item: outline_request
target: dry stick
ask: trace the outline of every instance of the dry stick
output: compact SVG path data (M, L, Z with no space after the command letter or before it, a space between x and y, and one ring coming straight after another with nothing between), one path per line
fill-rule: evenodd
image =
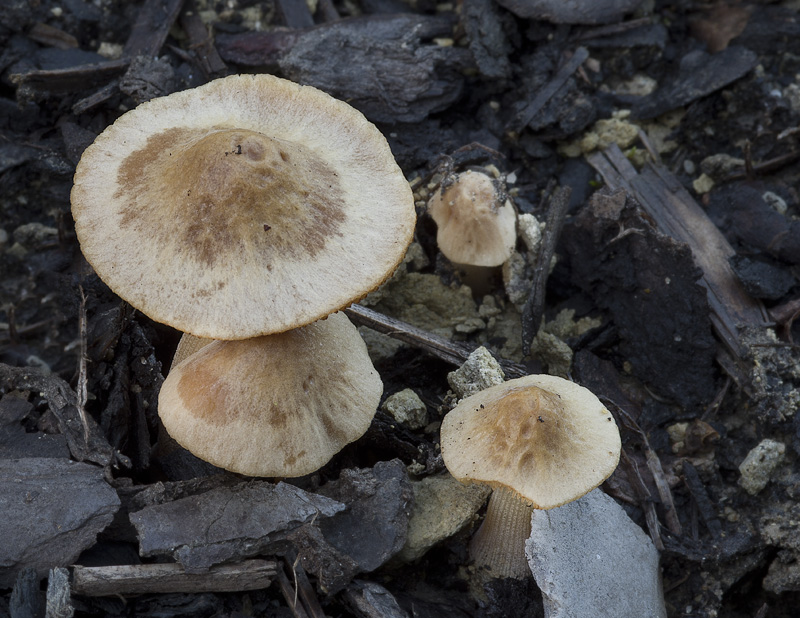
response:
M621 463L625 468L627 476L644 512L647 528L654 545L661 552L664 548L659 529L659 525L654 503L650 492L643 480L636 464L623 448L621 451Z
M158 55L185 0L147 0L137 13L137 19L123 49L122 58L101 63L50 71L34 71L18 76L22 82L51 92L81 90L106 84L92 95L81 99L73 105L73 112L77 114L85 112L109 99L118 91L118 82L112 80L126 71L132 58L136 56L154 57Z
M292 585L287 576L283 568L278 568L277 573L277 578L280 589L286 603L295 618L311 618L304 608L302 604L298 603L297 594L297 590L292 588Z
M800 158L800 150L796 150L762 162L758 164L751 163L750 173L757 175L765 174L774 171L791 164ZM747 170L732 172L723 178L721 182L724 183L747 178Z
M601 398L606 403L617 411L617 418L630 430L638 435L642 443L645 453L645 461L651 473L665 511L666 526L674 535L681 535L682 527L678 518L671 490L664 474L660 459L650 446L646 435L633 418L624 408L609 398Z
M75 594L87 596L122 596L143 594L160 593L232 592L267 588L277 573L277 562L255 559L232 564L218 565L203 573L187 573L181 565L173 563L94 567L74 566L72 587Z
M559 187L552 196L542 241L537 255L533 281L522 314L522 349L525 356L529 355L531 343L539 330L544 312L545 290L551 263L567 212L571 191L570 187Z
M77 407L84 430L84 437L88 449L89 443L89 428L86 411L85 407L88 399L87 378L87 328L86 305L86 298L82 286L78 286L80 295L79 312L79 327L80 347L77 397Z
M311 618L327 618L303 568L299 563L299 559L296 559L292 566L294 574L296 586L306 611L310 614Z
M694 500L701 517L709 530L713 538L717 539L722 535L722 525L716 514L714 506L694 466L688 461L683 461L683 469L684 481L688 489Z
M460 366L476 348L477 346L459 342L453 342L445 338L423 330L400 320L395 319L358 304L354 304L344 310L350 320L357 324L387 335L414 347L425 351L433 356L456 366ZM508 378L523 377L527 372L524 366L505 359L497 359Z
M319 0L318 5L318 10L321 14L324 22L331 22L338 21L341 17L332 1L333 0Z
M570 41L580 41L612 36L624 33L653 23L653 17L644 17L614 24L588 28L578 33L577 35L570 37Z
M9 317L9 322L5 327L9 332L8 336L0 332L0 341L7 339L12 340L12 332L15 339L19 336L33 333L52 324L54 320L50 318L22 326L17 326L11 322L14 321ZM9 308L9 314L13 316L13 310ZM3 330L3 325L0 325L0 330Z
M213 38L199 14L194 0L187 0L180 16L180 25L189 37L189 49L194 51L194 56L190 54L190 58L196 62L207 77L223 74L228 68L219 55L214 44Z
M146 0L137 12L137 18L123 49L123 56L128 58L139 55L151 57L158 54L165 42L173 23L180 13L184 0Z
M506 129L516 132L522 130L533 118L558 92L589 56L588 49L579 46L575 51L571 58L563 65L559 69L548 84L537 92L536 97L510 121Z
M75 66L62 69L40 70L34 70L21 73L11 74L10 78L13 83L19 86L26 86L38 91L45 91L56 94L81 90L101 85L122 74L127 69L131 58L121 58L121 59Z

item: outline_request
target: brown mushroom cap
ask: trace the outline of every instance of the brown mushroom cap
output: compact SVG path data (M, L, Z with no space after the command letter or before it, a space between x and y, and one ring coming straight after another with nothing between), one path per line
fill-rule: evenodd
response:
M241 339L300 327L355 302L380 285L399 264L412 237L415 219L412 193L383 136L360 112L316 89L268 75L240 75L215 80L203 86L147 102L120 117L87 148L77 168L71 198L76 230L84 254L101 278L120 296L154 319L195 335L218 339Z
M500 202L496 187L489 176L481 172L469 170L458 175L452 184L438 190L429 201L428 211L437 225L437 244L444 255L454 263L489 267L502 265L510 256L516 243L516 212L510 201Z
M193 454L217 466L247 475L290 477L302 476L318 469L347 444L359 438L368 428L379 404L383 385L369 358L363 340L344 314L336 313L325 319L285 333L238 341L214 341L175 366L164 381L159 397L159 415L169 435Z
M576 499L596 487L612 474L618 463L621 446L619 431L611 414L589 390L562 378L545 375L531 375L488 388L463 400L445 417L441 429L441 449L446 466L457 479L507 487L537 508L546 509L556 507Z

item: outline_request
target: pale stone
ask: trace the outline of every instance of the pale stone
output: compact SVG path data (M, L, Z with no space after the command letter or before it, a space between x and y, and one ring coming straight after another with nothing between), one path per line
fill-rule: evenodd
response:
M501 367L497 361L487 349L483 347L474 350L460 368L448 374L447 381L460 400L487 388L504 382L505 376Z
M697 194L704 194L709 192L714 186L714 181L711 177L704 173L701 176L694 180L692 184L693 188Z
M701 172L707 175L713 179L720 179L734 172L742 169L745 163L743 159L733 157L725 153L721 153L708 156L701 161L700 166Z
M381 407L384 411L391 415L396 421L403 424L412 429L419 429L423 427L427 424L427 409L425 405L416 393L411 388L406 388L388 397L384 402Z
M546 618L666 618L657 551L648 537L613 499L597 489L580 499L551 510L533 510L531 536L526 544L526 553L531 570L542 593Z
M407 541L397 558L405 562L416 560L427 552L434 545L453 535L474 519L477 512L485 502L491 490L487 486L475 484L464 485L445 472L445 475L426 477L420 481L412 482L414 497L414 504L409 522Z
M765 488L769 481L772 474L783 459L786 448L783 443L769 439L764 439L754 448L748 454L739 466L741 476L739 483L749 494L755 495Z
M524 213L518 216L518 225L519 235L525 244L529 252L534 255L538 253L542 238L542 227L538 220L532 214Z
M547 367L547 372L552 375L567 378L570 372L573 356L573 351L567 344L556 336L544 330L540 330L534 339L531 344L531 354L541 360Z
M526 259L521 253L514 251L506 262L502 265L502 272L505 291L510 301L521 311L528 297L532 283L532 271Z

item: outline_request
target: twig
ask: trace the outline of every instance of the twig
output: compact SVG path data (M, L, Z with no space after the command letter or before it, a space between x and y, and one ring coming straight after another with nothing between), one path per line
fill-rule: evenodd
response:
M188 55L191 61L196 63L207 77L225 74L227 68L215 48L213 38L199 15L194 0L187 0L180 15L180 24L188 36L190 53Z
M684 481L693 499L704 522L711 533L712 537L716 539L720 537L722 533L722 525L720 521L717 517L711 500L694 466L688 461L683 462Z
M570 37L570 41L581 41L618 35L653 23L653 17L644 17L614 24L588 28L578 33L577 35Z
M428 353L437 358L459 367L478 346L457 342L453 342L445 338L423 330L402 321L384 315L361 305L355 304L343 310L353 322L389 336ZM524 366L505 359L497 359L508 378L523 377L528 373Z
M86 306L86 299L82 285L77 286L80 294L79 313L79 330L80 346L77 397L77 407L84 430L84 438L88 448L89 443L89 428L86 411L85 407L88 399L87 378L87 329Z
M137 12L137 17L130 34L123 49L123 57L130 58L138 55L149 56L157 56L167 38L168 34L182 7L184 0L146 0Z
M522 349L525 356L529 355L531 344L539 329L544 312L545 290L551 263L567 212L571 191L570 187L559 187L554 193L550 201L550 206L541 244L536 260L536 265L532 285L522 313Z
M284 568L277 569L277 580L282 594L290 610L295 618L311 618L301 603L298 603L296 586L294 590L285 572Z
M263 589L268 587L277 573L277 563L273 561L254 559L232 564L217 565L202 573L187 573L181 565L177 563L129 565L95 567L73 566L73 590L75 594L94 597L98 596L135 595L139 594L170 593L228 592Z
M678 518L670 487L666 480L659 457L651 447L645 433L627 411L613 400L603 397L602 399L618 413L619 420L630 430L639 436L645 453L645 460L654 482L665 511L665 517L667 528L674 534L678 536L682 533L682 527Z
M536 97L509 122L507 129L516 132L521 131L533 118L558 92L589 56L588 50L583 47L579 47L565 64L560 67L549 83L540 89Z
M645 515L645 519L651 539L655 547L661 552L664 548L663 542L661 538L658 520L652 496L644 481L636 464L624 448L621 451L621 461L625 468L628 479L638 498Z
M301 564L299 564L299 557L293 562L293 570L297 587L305 608L312 618L326 618L325 614L310 582Z
M318 10L322 16L324 22L332 22L337 21L342 18L331 0L319 0L318 6Z
M793 163L800 158L800 150L796 150L756 164L751 162L750 173L757 175L763 175L777 170ZM721 180L722 184L747 178L749 173L745 170L730 173Z
M700 420L707 422L719 408L732 383L732 380L730 376L726 376L726 380L722 388L718 392L714 399L706 408L700 418Z

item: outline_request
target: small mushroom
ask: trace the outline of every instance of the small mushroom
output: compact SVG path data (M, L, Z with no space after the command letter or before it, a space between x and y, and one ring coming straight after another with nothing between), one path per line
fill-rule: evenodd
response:
M379 404L383 385L368 356L366 347L357 330L344 314L337 313L310 325L283 333L238 341L216 341L209 343L174 366L163 383L159 397L159 415L169 435L197 457L228 470L253 476L288 477L304 476L318 469L347 444L359 438L368 428Z
M530 571L524 553L524 542L530 535L531 508L550 509L572 501L591 491L611 475L618 463L621 446L619 431L611 414L589 390L562 378L545 375L531 375L488 388L463 400L444 418L441 429L442 456L449 471L460 481L486 483L494 488L483 524L472 540L470 553L477 567L487 567L493 577L530 577Z
M216 80L199 87L150 101L121 116L86 149L76 170L71 198L76 231L83 253L103 281L122 298L154 319L198 336L219 339L241 339L280 332L303 326L353 303L380 285L399 264L412 238L415 221L413 195L383 136L360 112L318 90L269 75L237 75Z
M516 242L516 213L513 205L497 188L494 182L486 173L470 170L458 174L452 181L445 181L428 202L428 212L437 224L437 244L442 253L452 262L459 265L490 267L500 266L510 257Z

